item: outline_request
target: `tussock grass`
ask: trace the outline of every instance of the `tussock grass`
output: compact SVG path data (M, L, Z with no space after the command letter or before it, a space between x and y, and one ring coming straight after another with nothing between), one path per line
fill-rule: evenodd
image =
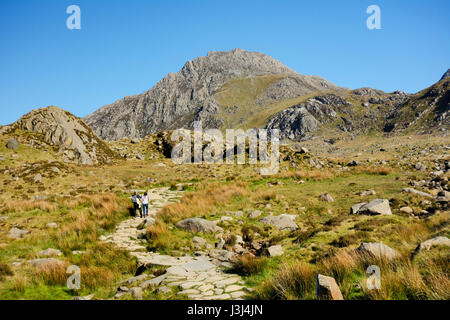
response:
M304 262L300 262L298 263L286 263L282 265L280 269L271 280L264 282L262 287L258 288L256 292L256 297L259 299L269 300L274 299L290 300L305 299L312 299L314 296L314 282L315 272L313 266Z
M234 263L233 266L229 271L233 273L236 273L243 276L248 276L257 274L263 271L263 270L267 264L267 258L263 257L259 258L249 254L245 254L238 257Z
M7 201L5 204L4 208L9 212L20 212L29 211L37 209L50 213L54 212L57 208L56 204L45 201L22 200L18 201L19 200L16 200L12 201Z
M216 208L227 203L235 198L241 197L247 194L248 191L245 184L241 182L237 182L228 185L210 184L201 186L198 191L185 194L179 203L175 203L164 207L156 215L165 222L170 222L175 223L183 219L198 216L204 216Z
M69 263L65 261L61 261L61 263L56 263L48 264L43 266L32 268L31 274L32 274L31 280L37 285L41 282L46 283L44 284L54 286L61 285L65 285L67 278L66 270L69 265Z
M345 299L373 299L377 300L408 299L450 299L448 258L450 254L444 250L439 254L434 253L434 258L427 257L417 262L412 261L406 256L390 261L384 258L378 258L351 250L344 249L338 251L331 255L318 261L315 265L299 262L283 265L271 280L264 282L257 290L257 297L263 299L307 299L314 298L313 289L315 285L314 277L318 273L333 277L336 281L342 292ZM366 270L371 265L379 266L381 278L381 289L368 289Z
M148 226L146 230L146 234L152 248L159 249L164 249L170 247L173 243L174 240L172 234L163 220L157 219L154 225Z

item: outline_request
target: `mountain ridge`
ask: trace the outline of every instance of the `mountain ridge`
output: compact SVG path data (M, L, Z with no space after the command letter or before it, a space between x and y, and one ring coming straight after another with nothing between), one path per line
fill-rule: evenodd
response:
M153 87L144 93L126 97L103 107L83 119L88 123L101 138L108 140L118 140L126 137L131 138L141 138L160 131L174 129L181 127L192 128L193 121L201 120L205 128L219 128L224 124L218 115L223 112L221 104L215 99L214 94L220 90L225 84L234 79L247 79L251 81L260 77L278 75L282 76L275 85L285 86L283 82L290 82L294 84L290 86L292 92L288 97L297 96L316 91L333 89L337 90L340 88L318 76L305 76L294 71L275 59L262 53L250 52L240 49L235 49L228 52L218 51L210 51L207 56L187 61L178 73L170 73L163 78Z

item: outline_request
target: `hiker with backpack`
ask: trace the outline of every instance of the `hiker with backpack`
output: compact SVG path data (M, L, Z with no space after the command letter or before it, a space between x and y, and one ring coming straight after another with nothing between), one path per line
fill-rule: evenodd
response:
M134 214L136 217L137 215L137 210L139 210L140 216L142 219L142 213L140 196L138 195L136 191L133 194L131 199L133 204Z

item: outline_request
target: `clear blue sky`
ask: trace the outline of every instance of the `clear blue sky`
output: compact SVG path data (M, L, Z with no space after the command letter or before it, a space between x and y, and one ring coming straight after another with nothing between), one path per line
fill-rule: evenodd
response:
M260 51L280 60L299 73L319 75L338 85L353 88L368 86L390 92L398 89L410 92L416 92L436 82L450 66L450 1L378 0L313 1L255 0L73 0L0 0L0 109L0 124L11 123L25 113L37 107L56 105L82 117L124 96L145 92L169 72L177 72L187 60L202 56L213 50L230 50L237 47L251 51ZM81 30L67 30L66 25L66 9L71 3L81 7ZM381 30L367 30L366 25L366 7L376 3L381 9Z

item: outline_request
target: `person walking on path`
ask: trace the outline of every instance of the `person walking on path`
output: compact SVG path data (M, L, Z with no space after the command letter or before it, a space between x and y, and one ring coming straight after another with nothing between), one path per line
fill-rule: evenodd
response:
M142 211L140 210L139 201L139 197L136 191L133 194L131 199L132 201L134 213L134 216L137 216L137 210ZM141 215L142 217L142 212Z
M149 197L147 192L145 192L142 198L143 214L144 219L147 215L148 218L149 199Z

